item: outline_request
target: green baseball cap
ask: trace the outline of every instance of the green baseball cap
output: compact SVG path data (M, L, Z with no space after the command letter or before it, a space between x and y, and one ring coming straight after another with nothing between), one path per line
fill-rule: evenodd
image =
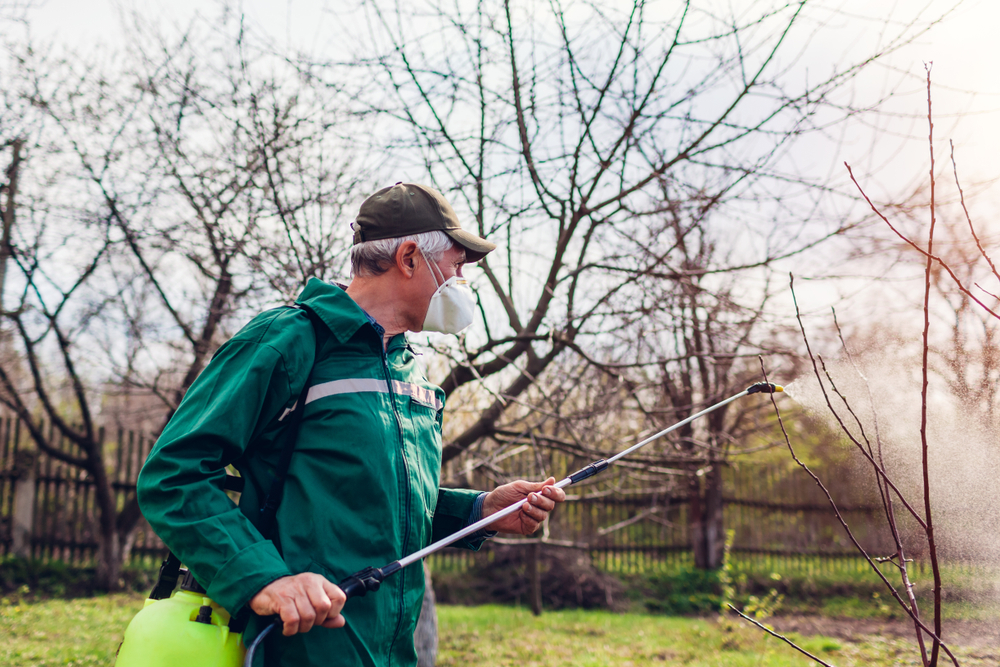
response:
M441 194L434 189L423 185L398 182L394 185L379 190L363 202L358 215L352 226L354 230L354 244L381 239L394 238L438 230L446 233L455 243L466 249L466 261L470 263L477 262L494 249L496 245L462 229L454 210Z

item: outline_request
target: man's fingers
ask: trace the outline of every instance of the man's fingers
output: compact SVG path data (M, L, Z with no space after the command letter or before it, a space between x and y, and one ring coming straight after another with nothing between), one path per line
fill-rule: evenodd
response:
M543 495L536 493L529 494L527 499L530 504L546 512L551 512L555 507L555 501Z
M295 605L299 616L299 620L297 632L307 632L312 628L315 623L316 617L316 612L312 606L308 596L299 596L295 598Z
M546 485L550 485L555 483L555 479L550 477L549 479L539 482L531 482L524 480L518 480L512 483L515 490L526 496L528 493L541 491Z
M555 502L564 502L566 498L565 490L552 486L548 486L542 489L541 494L546 497L551 499Z
M522 505L522 515L530 518L538 522L544 521L548 514L546 511L533 505L529 502L527 502Z
M323 624L332 610L333 604L323 584L325 578L319 576L309 581L306 587L306 592L310 604L315 613L313 624Z
M347 599L345 594L340 587L323 578L322 581L324 592L330 601L331 607L326 619L320 625L326 628L338 628L342 627L346 624L346 620L340 613Z
M545 487L554 485L556 481L554 477L550 477L545 480L532 484L533 488L532 491L542 491Z
M283 625L283 634L286 636L292 636L298 632L300 620L299 614L296 606L293 600L286 600L282 605L279 612Z
M340 612L346 602L346 595L340 587L323 578L322 583L324 591L330 600L332 605L330 614L333 615Z
M343 627L346 623L346 619L342 615L338 614L329 616L320 626L321 627L332 629L337 628Z
M280 578L266 586L251 599L250 607L260 615L278 614L282 622L284 635L289 636L302 632L306 632L318 625L331 628L344 627L346 620L339 614L346 601L346 597L341 589L319 574L311 573L303 573Z
M530 516L522 513L520 520L523 534L528 535L532 534L537 531L537 530L541 524L541 521L536 520Z

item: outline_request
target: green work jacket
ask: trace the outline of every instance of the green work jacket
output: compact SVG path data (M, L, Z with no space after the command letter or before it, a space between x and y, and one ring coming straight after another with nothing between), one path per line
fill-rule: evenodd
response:
M287 575L315 571L335 583L366 566L383 566L465 526L479 492L439 488L443 391L426 379L403 335L394 336L383 351L382 338L363 310L340 288L312 278L296 303L314 313L324 326L315 326L301 309L280 308L260 314L221 347L190 389L154 446L138 478L138 499L146 519L171 550L186 564L210 597L234 614L268 583ZM316 628L288 639L276 632L264 642L266 665L361 665L379 667L416 665L413 635L424 592L423 571L412 566L386 579L379 592L351 600L344 609L345 629ZM253 525L279 459L283 419L304 394L306 405L276 519L276 539L266 540ZM225 467L231 464L246 482L238 507L223 490ZM256 619L244 634L247 642L262 628ZM458 544L475 550L482 539ZM312 370L311 387L304 386Z

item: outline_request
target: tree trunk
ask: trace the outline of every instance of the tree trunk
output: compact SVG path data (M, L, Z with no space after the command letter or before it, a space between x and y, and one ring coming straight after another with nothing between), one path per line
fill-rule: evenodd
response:
M723 491L722 466L716 462L704 476L703 531L705 542L706 565L704 569L717 569L721 567L724 555L725 537L723 517Z
M529 562L528 566L530 585L531 607L533 615L540 616L542 612L542 600L540 563L541 557L541 539L536 539L529 548Z
M421 609L414 635L414 642L418 658L418 667L434 667L438 648L438 637L436 607L436 602L430 570L424 562L425 592Z
M695 567L699 569L708 569L708 561L705 548L702 497L701 492L701 481L695 469L689 473L688 482L688 522L689 536Z
M96 499L99 512L99 546L97 568L97 581L102 590L113 591L118 589L122 562L121 540L116 521L117 504L111 482L103 465L103 455L99 443L93 443L88 469L94 478Z
M711 570L721 568L724 552L725 536L723 518L723 506L721 466L715 462L701 477L692 472L689 478L688 494L689 502L689 532L695 567L699 569Z
M120 585L121 566L122 562L119 536L116 530L111 530L107 535L102 529L97 562L97 583L102 590L109 591L117 590Z

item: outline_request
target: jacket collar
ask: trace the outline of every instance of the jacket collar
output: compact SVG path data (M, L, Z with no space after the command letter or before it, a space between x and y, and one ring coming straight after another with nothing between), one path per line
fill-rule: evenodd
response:
M405 333L401 333L393 336L388 342L386 347L387 351L392 351L398 349L407 347L408 343Z
M296 304L309 308L321 319L340 342L347 342L364 325L370 322L362 309L346 292L341 286L328 283L313 277L308 280L306 286L297 299Z

